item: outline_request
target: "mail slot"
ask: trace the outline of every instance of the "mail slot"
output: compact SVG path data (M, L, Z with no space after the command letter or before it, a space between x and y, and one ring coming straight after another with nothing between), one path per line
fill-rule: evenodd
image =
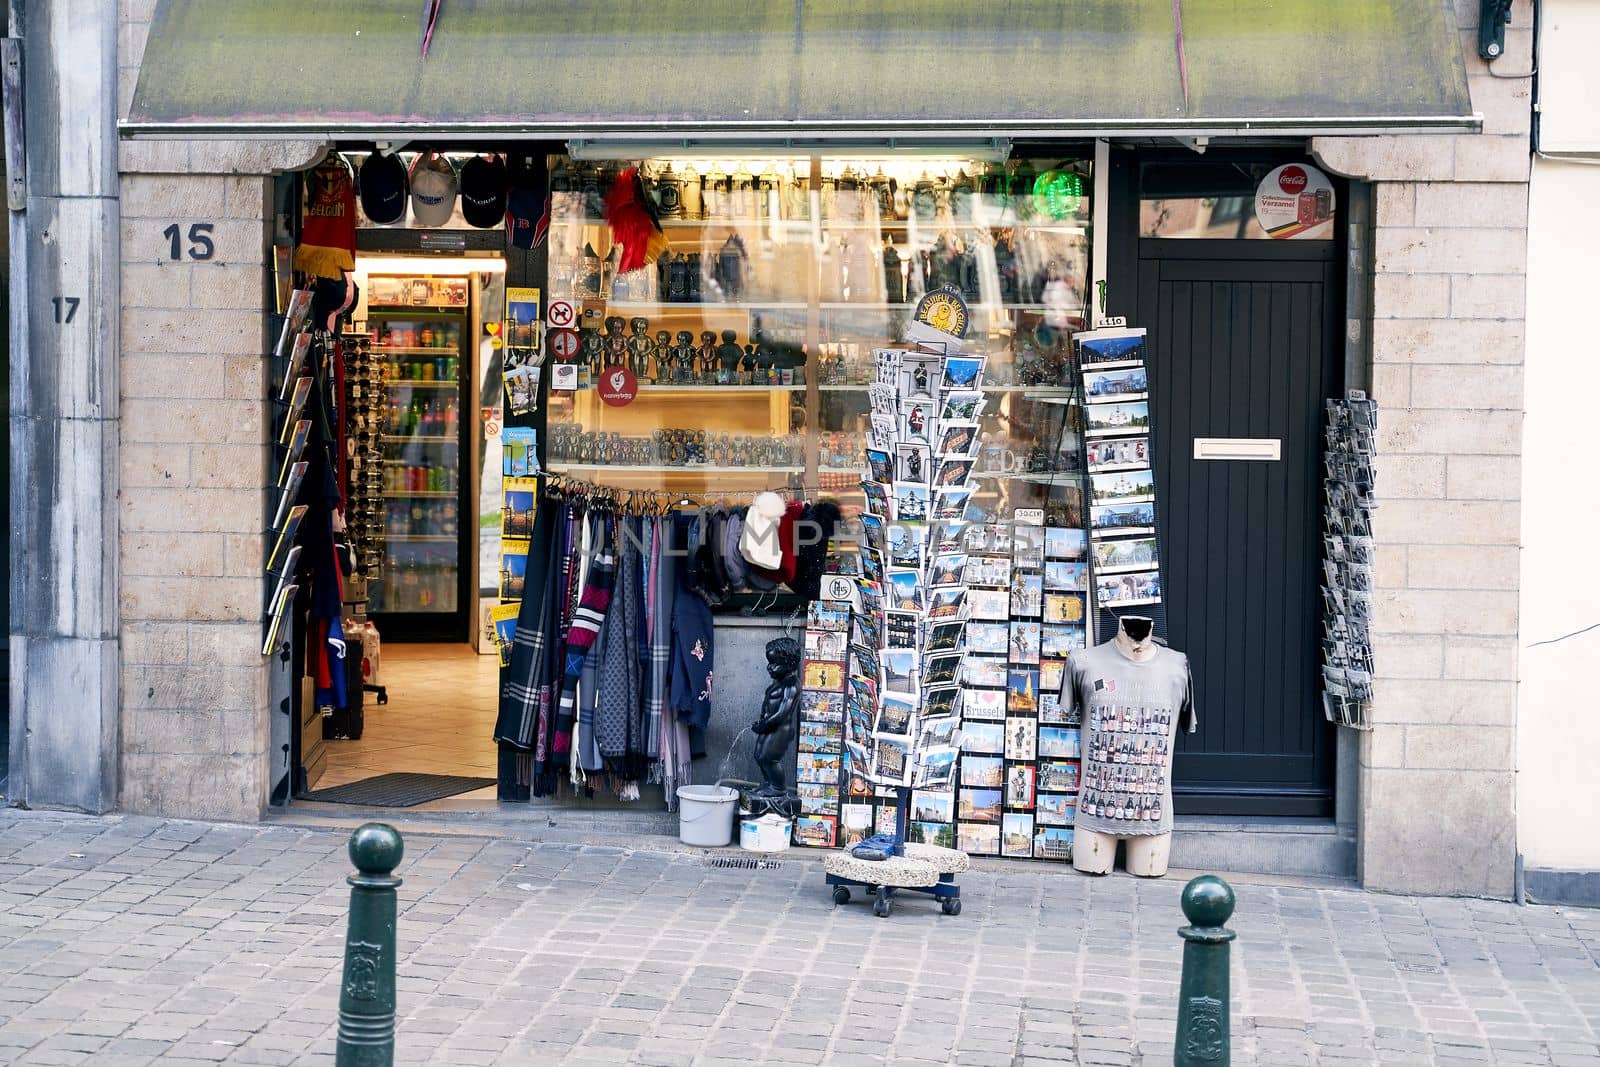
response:
M1193 459L1201 460L1265 461L1276 462L1281 460L1282 439L1272 438L1193 438Z

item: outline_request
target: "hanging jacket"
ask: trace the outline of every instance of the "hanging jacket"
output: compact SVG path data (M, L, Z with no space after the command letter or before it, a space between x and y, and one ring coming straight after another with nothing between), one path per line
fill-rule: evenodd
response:
M687 723L690 728L691 747L695 758L704 756L704 731L710 717L714 669L714 632L711 612L706 603L688 584L687 566L680 566L678 594L674 602L669 703L675 717ZM695 516L679 514L672 517L670 550L678 552L680 564L686 563L697 521Z

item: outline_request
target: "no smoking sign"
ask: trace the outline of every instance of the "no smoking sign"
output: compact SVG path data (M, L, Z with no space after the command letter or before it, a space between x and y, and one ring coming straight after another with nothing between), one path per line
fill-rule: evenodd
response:
M550 334L550 346L551 354L558 360L569 360L577 354L579 347L579 337L576 331L569 329L553 329Z

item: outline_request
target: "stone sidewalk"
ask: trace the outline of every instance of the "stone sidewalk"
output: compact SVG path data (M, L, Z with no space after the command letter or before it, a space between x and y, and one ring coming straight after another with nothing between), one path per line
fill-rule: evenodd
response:
M913 899L882 921L860 904L834 909L814 857L787 857L775 868L730 870L682 852L410 834L401 870L399 1063L512 1064L1170 1064L1179 953L1179 880L1088 879L1056 867L997 864L963 877L964 914L952 919ZM331 1064L348 874L345 833L279 825L243 826L0 811L0 1064ZM1600 912L1236 883L1234 1064L1600 1064Z

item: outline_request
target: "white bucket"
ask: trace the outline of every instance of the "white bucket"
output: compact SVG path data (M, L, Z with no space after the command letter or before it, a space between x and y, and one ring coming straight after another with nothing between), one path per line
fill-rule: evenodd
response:
M789 847L792 829L792 821L770 813L761 817L745 816L740 819L740 847L747 851L762 853L772 853L784 851Z
M729 845L732 840L738 795L737 790L726 786L688 785L678 787L680 841L685 844L706 847L720 847Z

